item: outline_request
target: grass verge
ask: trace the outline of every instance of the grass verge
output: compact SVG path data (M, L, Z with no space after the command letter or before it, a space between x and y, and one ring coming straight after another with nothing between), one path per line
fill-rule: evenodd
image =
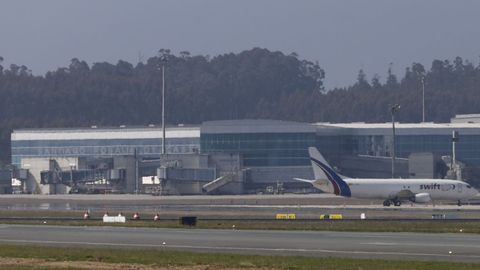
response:
M208 220L199 218L196 226L188 228L215 229L251 229L284 230L352 231L353 232L398 232L441 233L480 233L480 221L456 220L343 220L254 220L244 219ZM110 223L105 224L100 220L52 220L52 218L78 218L83 216L83 212L77 211L71 211L67 212L59 211L14 211L2 210L0 213L0 223L7 224L53 225L74 226L115 226L138 227L163 228L185 228L175 219L161 219L157 222L153 222L151 214L143 213L139 214L146 219L138 220L129 220L123 224L118 223L114 224ZM1 219L1 217L36 218L35 220L17 220ZM103 213L93 213L92 217L101 217ZM131 217L133 213L125 213L126 217Z
M181 267L181 269L192 269L197 266L206 266L202 269L252 269L256 268L271 269L287 269L298 270L315 269L334 270L367 269L371 270L382 269L394 270L399 269L422 270L434 270L452 269L461 270L480 269L480 264L470 263L432 262L406 261L335 258L330 257L326 258L291 256L266 256L208 253L159 250L136 250L96 248L95 249L79 248L70 249L50 247L22 246L0 246L0 258L27 258L40 259L51 262L66 262L64 269L76 269L68 266L68 262L82 261L89 262L141 265L146 265L152 268L157 267ZM8 265L3 265L2 269L18 269L16 268L8 268ZM38 265L39 269L49 269ZM127 268L131 270L140 268ZM35 265L31 265L34 270Z

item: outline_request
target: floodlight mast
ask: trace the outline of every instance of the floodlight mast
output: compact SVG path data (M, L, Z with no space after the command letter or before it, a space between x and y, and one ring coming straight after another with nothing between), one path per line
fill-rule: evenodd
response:
M390 109L392 120L392 133L393 137L392 142L392 170L391 175L392 173L392 178L395 178L395 167L396 149L396 145L395 141L396 137L395 128L395 113L399 110L401 106L398 104L396 104L392 106L391 105Z
M422 123L426 122L425 121L425 76L422 75L421 79L422 87Z
M166 139L165 120L165 71L166 65L168 61L167 57L164 53L160 56L160 60L162 72L162 149L161 154L164 155L166 154L166 145L165 141Z

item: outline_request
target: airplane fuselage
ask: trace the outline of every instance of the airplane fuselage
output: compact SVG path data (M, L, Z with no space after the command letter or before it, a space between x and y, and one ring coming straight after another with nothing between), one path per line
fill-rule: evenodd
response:
M299 179L302 181L307 181L317 188L325 192L347 197L367 199L384 199L384 206L390 206L392 202L396 206L400 206L402 201L408 200L413 202L424 203L437 200L456 200L460 206L462 201L475 197L478 191L465 182L457 180L437 179L405 179L393 178L387 179L347 178L336 173L320 153L315 147L309 147L309 153L315 179L312 181Z
M432 200L463 200L475 196L477 192L468 184L464 182L456 180L436 179L362 179L348 178L343 180L348 184L351 191L351 197L359 198L382 199L394 199L400 191L408 190L415 194L428 193Z

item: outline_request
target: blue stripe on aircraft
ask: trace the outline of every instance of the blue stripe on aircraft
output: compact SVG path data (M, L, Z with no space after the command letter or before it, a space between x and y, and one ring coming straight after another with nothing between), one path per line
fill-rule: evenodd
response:
M324 164L314 158L310 159L324 171L327 176L328 180L335 186L336 185L340 190L339 195L347 197L351 197L351 191L347 183L337 174L330 168Z

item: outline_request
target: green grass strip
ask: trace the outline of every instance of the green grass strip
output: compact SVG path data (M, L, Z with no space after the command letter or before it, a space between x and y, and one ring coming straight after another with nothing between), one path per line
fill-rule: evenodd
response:
M206 220L200 218L194 228L211 229L240 229L295 230L330 231L373 232L407 232L430 233L480 233L480 221L456 220L425 220L421 221L397 220L340 220L336 221L330 220L276 220L272 218L271 220L250 220L246 219L228 220ZM83 211L46 211L0 210L0 217L20 217L29 218L36 217L40 220L0 220L0 223L7 224L60 225L67 226L114 226L137 227L162 228L184 228L177 220L161 220L157 222L152 222L153 216L146 213L141 213L142 220L136 221L130 220L123 224L105 224L99 220L42 220L41 217L52 218L59 218L72 217L79 218L83 217ZM96 212L91 215L100 219L104 214ZM127 211L126 215L128 219L134 214Z
M209 266L209 269L234 267L239 268L258 268L304 270L310 269L339 270L357 270L362 269L377 270L394 270L398 269L421 270L443 270L452 269L461 270L480 269L480 264L468 263L433 262L381 260L338 258L326 257L328 258L292 256L265 256L216 253L204 253L162 250L153 250L92 248L63 248L49 247L2 245L0 249L0 257L45 259L51 261L87 261L117 263L138 264L154 266L176 266L183 267L203 265Z

